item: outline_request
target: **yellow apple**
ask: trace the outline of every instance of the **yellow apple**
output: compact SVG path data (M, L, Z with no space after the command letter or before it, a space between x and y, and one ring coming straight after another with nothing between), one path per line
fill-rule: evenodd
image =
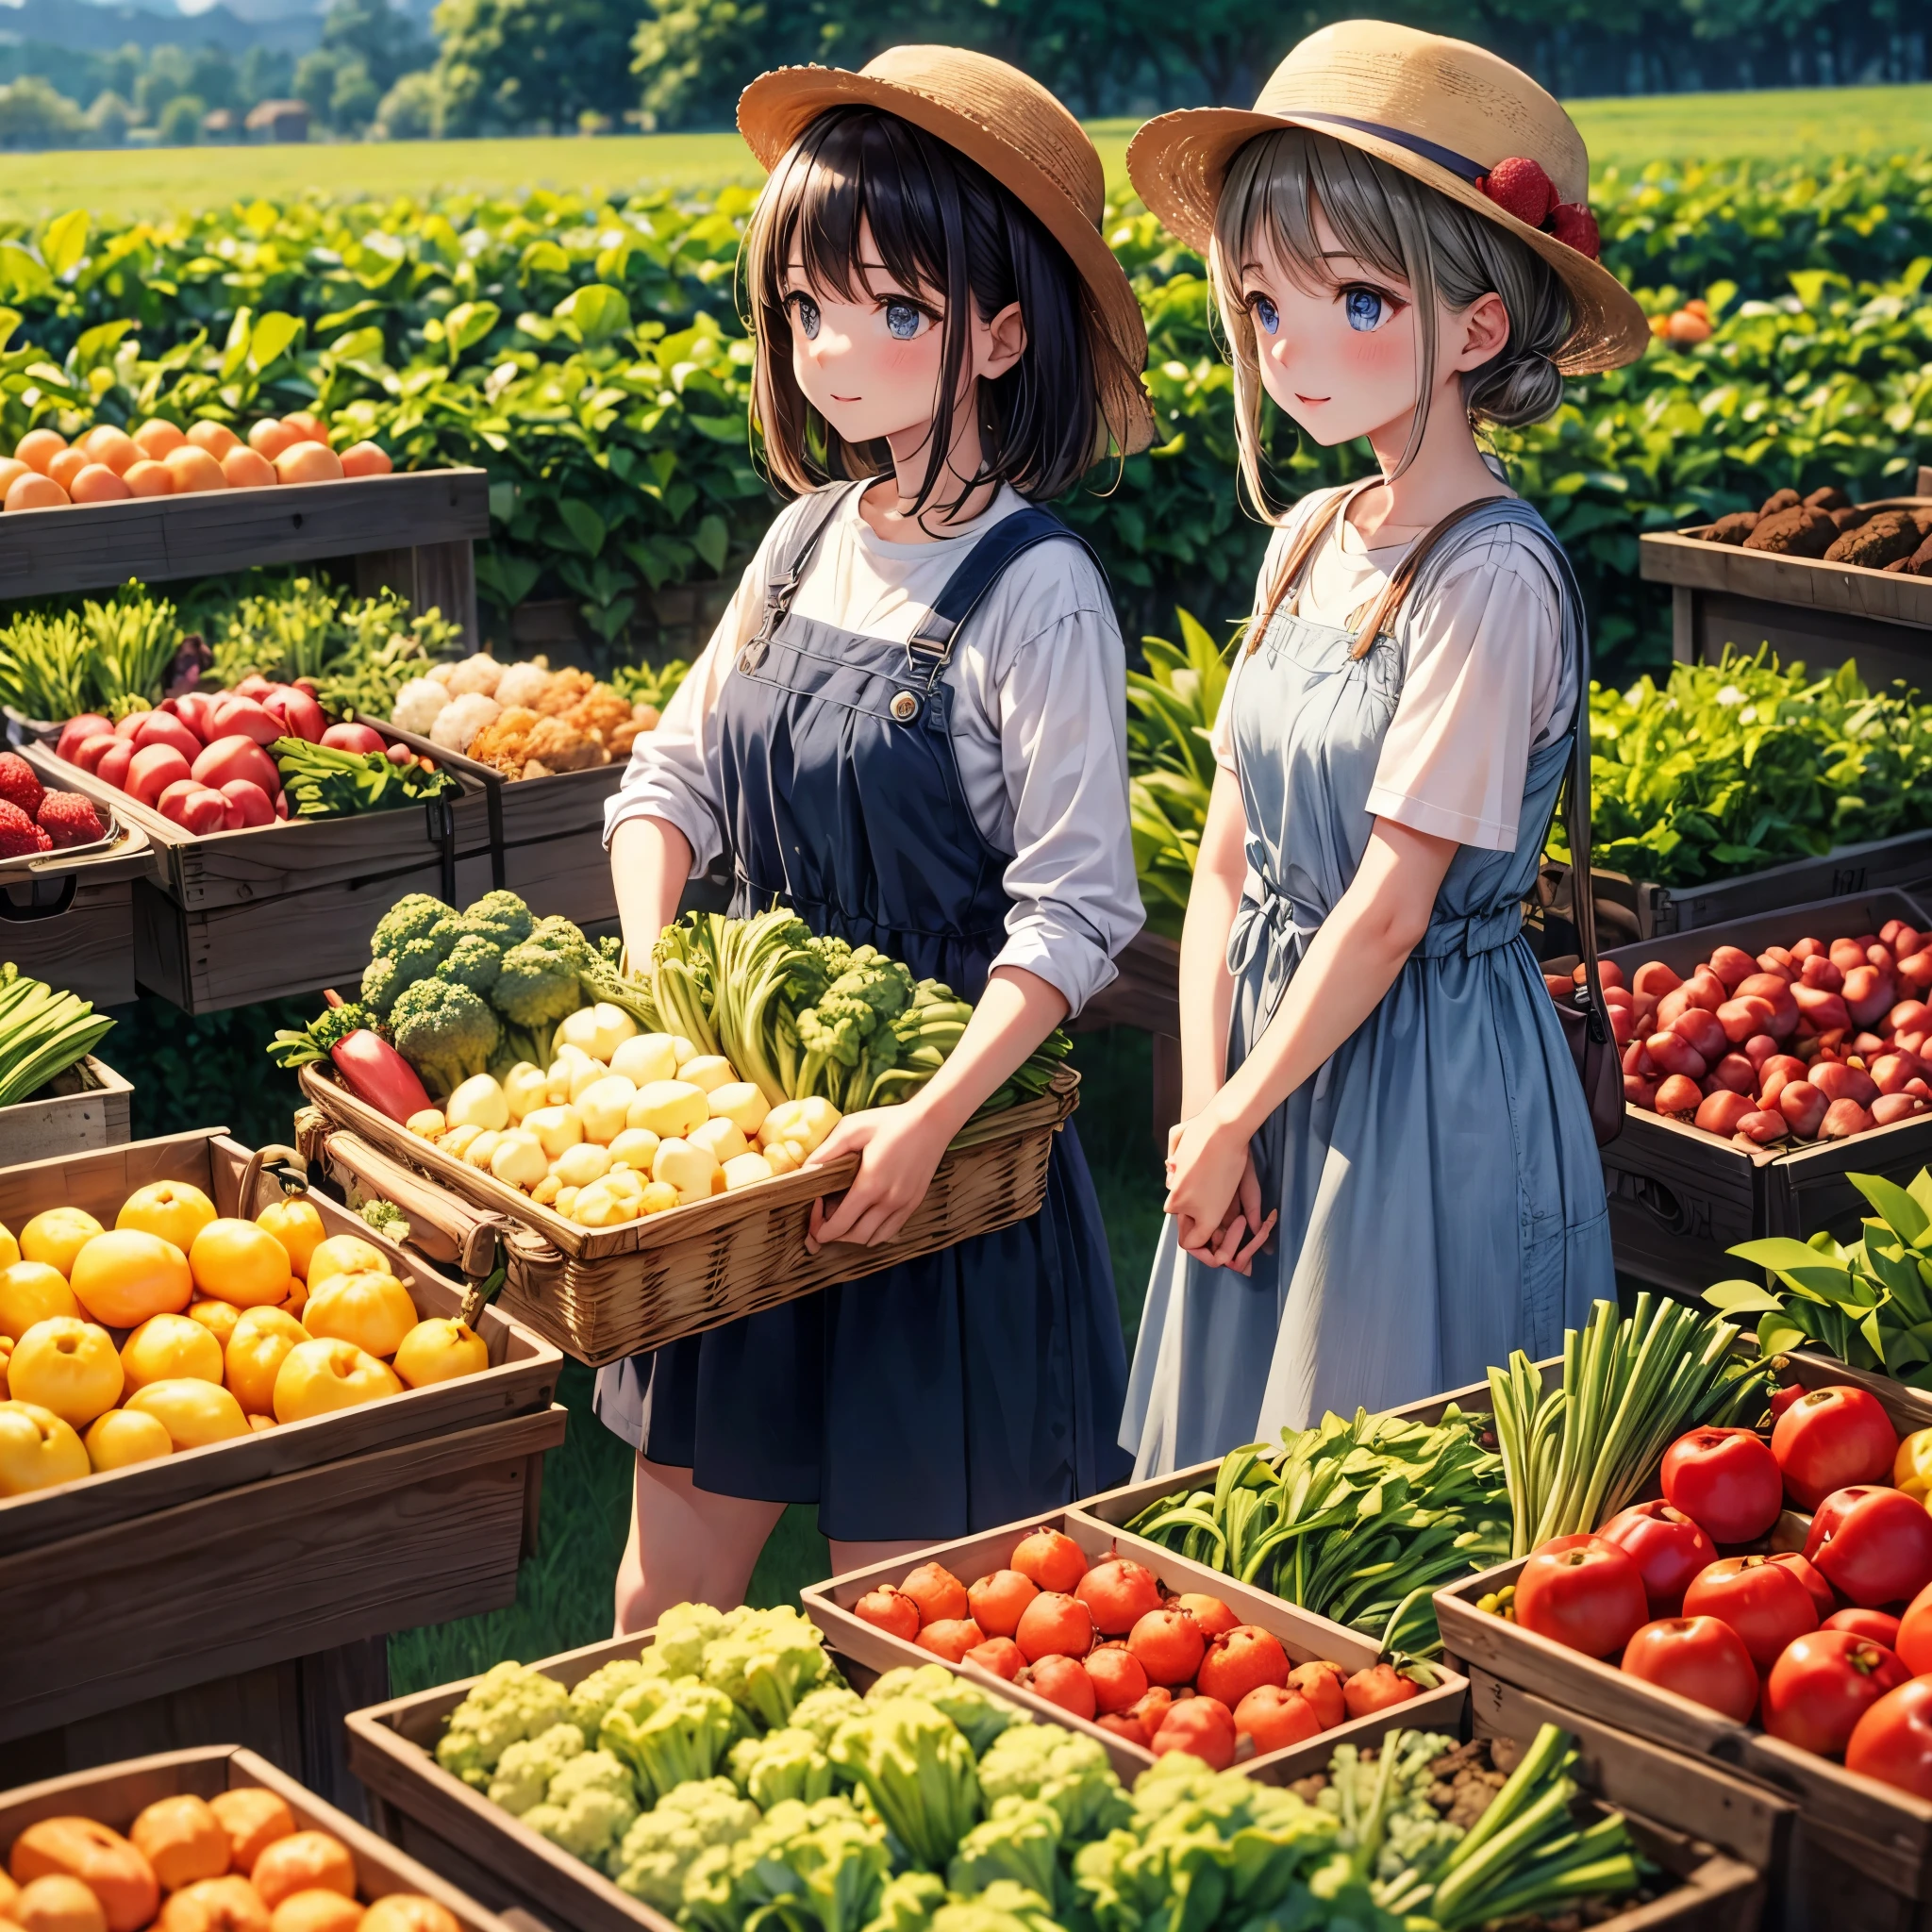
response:
M72 1265L71 1284L75 1294L92 1318L110 1327L134 1328L157 1312L184 1312L192 1301L192 1284L187 1258L173 1243L140 1229L119 1229L96 1235L78 1252Z
M131 1395L125 1407L132 1410L148 1414L161 1422L176 1450L192 1448L249 1434L247 1422L234 1395L225 1388L198 1379L181 1378L152 1383Z
M311 1336L351 1342L370 1355L381 1357L392 1356L418 1321L418 1312L404 1285L386 1270L330 1274L311 1289L301 1320Z
M182 1314L163 1313L152 1317L134 1330L123 1345L121 1359L129 1393L152 1383L185 1378L219 1383L223 1380L224 1355L221 1342L208 1328Z
M0 1268L8 1267L19 1261L21 1257L18 1241L9 1229L0 1223Z
M17 1261L0 1270L0 1334L16 1341L37 1323L56 1316L79 1318L83 1311L62 1273L43 1262Z
M157 1417L140 1410L113 1408L97 1418L88 1429L83 1442L94 1472L98 1473L173 1454L174 1443L165 1426Z
M214 1299L203 1299L192 1303L187 1312L188 1318L207 1328L225 1350L243 1311L231 1304Z
M283 1361L292 1348L309 1339L308 1331L280 1308L256 1307L242 1312L225 1352L225 1382L245 1412L252 1416L273 1414L275 1384Z
M283 1424L298 1421L401 1392L402 1384L386 1364L346 1341L317 1339L298 1344L285 1358L275 1379L274 1401L275 1419Z
M82 1477L91 1473L86 1450L72 1426L43 1407L17 1400L0 1403L0 1496L13 1496Z
M185 1181L162 1180L144 1186L130 1195L116 1214L116 1228L132 1228L157 1236L187 1254L200 1230L217 1217L214 1204L203 1191Z
M211 1220L197 1235L188 1257L195 1287L204 1294L241 1307L279 1305L287 1299L292 1275L288 1251L275 1236L257 1223L231 1218Z
M109 1334L101 1326L69 1317L56 1317L37 1324L17 1341L8 1363L8 1383L11 1398L46 1408L75 1428L81 1428L119 1402L123 1387L123 1369Z
M388 1258L370 1242L353 1235L339 1235L323 1240L311 1252L305 1276L310 1294L329 1275L342 1273L387 1272L390 1265Z
M24 1259L43 1262L57 1269L63 1276L70 1275L75 1256L86 1243L103 1232L101 1224L92 1215L77 1208L62 1208L43 1211L29 1220L20 1234L20 1246Z
M441 1316L424 1320L411 1328L395 1352L393 1367L400 1379L412 1389L477 1373L489 1367L488 1345L480 1336L461 1321Z
M258 1224L271 1233L287 1250L293 1274L306 1278L314 1251L325 1240L325 1229L314 1202L300 1196L275 1202L257 1217Z

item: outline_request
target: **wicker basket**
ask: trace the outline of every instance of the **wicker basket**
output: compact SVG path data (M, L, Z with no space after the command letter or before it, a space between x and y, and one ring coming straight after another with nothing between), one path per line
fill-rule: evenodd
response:
M351 1094L328 1069L313 1064L300 1074L310 1106L296 1120L303 1155L395 1203L412 1223L412 1241L434 1258L456 1262L475 1279L488 1274L499 1250L506 1266L505 1307L574 1357L598 1367L1031 1217L1042 1205L1053 1136L1077 1106L1078 1074L1062 1066L1045 1095L971 1124L951 1143L923 1201L893 1242L872 1249L841 1244L810 1254L805 1244L811 1201L842 1191L858 1171L856 1157L605 1230L579 1226L485 1172L451 1158Z

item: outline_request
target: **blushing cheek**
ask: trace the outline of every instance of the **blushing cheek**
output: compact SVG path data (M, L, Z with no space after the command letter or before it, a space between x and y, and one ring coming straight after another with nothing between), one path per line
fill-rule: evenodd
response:
M1414 386L1414 345L1407 331L1391 325L1371 332L1347 330L1341 345L1341 361L1349 389L1365 398L1400 397L1406 401Z

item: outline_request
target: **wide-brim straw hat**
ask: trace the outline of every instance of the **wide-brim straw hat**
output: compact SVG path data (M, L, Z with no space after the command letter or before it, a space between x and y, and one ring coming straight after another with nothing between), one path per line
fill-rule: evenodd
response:
M1144 321L1131 286L1101 233L1106 182L1099 157L1078 122L1048 90L1003 61L963 49L908 44L886 50L858 72L815 66L779 68L756 78L740 96L737 125L768 174L818 117L833 108L860 104L891 113L933 135L964 155L1017 198L1062 247L1076 270L1098 336L1096 360L1102 412L1115 440L1128 455L1148 447L1155 434L1151 405L1140 378L1148 353Z
M1295 45L1265 83L1253 109L1206 108L1172 112L1145 123L1129 144L1129 176L1144 202L1176 236L1205 256L1213 234L1217 204L1229 162L1248 140L1283 127L1304 127L1364 150L1509 230L1548 261L1563 281L1574 304L1574 329L1554 360L1565 375L1596 373L1637 360L1650 341L1647 320L1629 291L1589 253L1498 206L1482 184L1505 160L1521 158L1540 164L1562 204L1587 208L1589 164L1584 140L1559 103L1513 65L1472 43L1383 22L1354 19L1325 26Z

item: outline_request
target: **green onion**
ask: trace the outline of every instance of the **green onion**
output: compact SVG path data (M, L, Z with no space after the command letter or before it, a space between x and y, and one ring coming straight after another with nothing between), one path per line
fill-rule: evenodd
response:
M22 975L15 964L8 962L0 968L0 1106L10 1106L27 1098L90 1054L114 1024L110 1018L94 1015L92 1006L70 992L58 992L42 982Z

